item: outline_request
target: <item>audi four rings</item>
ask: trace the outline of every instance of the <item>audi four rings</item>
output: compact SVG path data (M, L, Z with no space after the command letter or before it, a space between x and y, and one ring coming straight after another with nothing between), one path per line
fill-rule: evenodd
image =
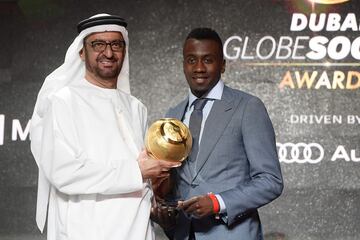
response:
M290 163L309 163L314 164L318 163L323 160L324 154L324 150L322 146L320 144L316 143L305 143L302 142L298 143L275 143L278 148L279 161L281 162Z

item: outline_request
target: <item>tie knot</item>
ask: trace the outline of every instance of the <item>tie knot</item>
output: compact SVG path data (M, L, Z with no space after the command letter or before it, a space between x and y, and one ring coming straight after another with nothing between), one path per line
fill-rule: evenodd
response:
M199 98L195 100L193 104L194 104L194 110L202 110L204 107L208 99L206 98Z

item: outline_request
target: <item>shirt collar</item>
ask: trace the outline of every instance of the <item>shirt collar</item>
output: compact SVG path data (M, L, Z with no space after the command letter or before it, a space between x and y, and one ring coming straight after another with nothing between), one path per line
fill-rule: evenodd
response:
M220 79L216 85L205 95L204 94L203 98L206 98L214 100L221 100L222 95L224 87L224 82ZM191 89L189 89L189 101L188 108L190 108L191 107L193 103L198 97L195 96L191 91Z

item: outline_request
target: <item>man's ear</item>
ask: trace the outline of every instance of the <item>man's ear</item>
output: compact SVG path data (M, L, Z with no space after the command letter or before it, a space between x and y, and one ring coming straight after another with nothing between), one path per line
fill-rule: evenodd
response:
M85 61L85 55L84 48L83 48L79 51L79 55L82 61Z
M221 69L221 73L224 73L225 71L226 64L226 60L224 58Z

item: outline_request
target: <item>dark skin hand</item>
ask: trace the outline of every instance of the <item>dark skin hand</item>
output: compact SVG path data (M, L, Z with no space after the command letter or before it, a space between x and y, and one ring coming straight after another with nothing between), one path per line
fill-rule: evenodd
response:
M207 195L199 195L201 196L196 196L184 201L179 201L178 208L183 210L186 214L192 215L198 218L201 218L209 216L215 214L214 211L212 202L211 198Z
M164 199L166 195L170 192L173 187L173 182L171 176L166 177L156 178L152 178L152 186L154 193L154 197L152 202L152 206L150 216L151 220L155 222L161 226L165 231L173 228L176 224L176 218L178 213L178 209L176 208L177 204L173 204L173 206L168 206L163 199Z
M177 214L178 214L177 203L174 203L170 206L163 200L168 193L173 189L174 182L171 175L167 177L155 178L152 179L152 187L155 195L153 199L150 217L153 221L160 225L165 231L175 227Z
M177 207L173 206L166 205L166 203L162 203L162 199L158 199L158 202L154 200L152 205L150 218L155 222L161 226L165 231L175 227L178 213L179 210L183 210L184 212L197 218L203 218L215 214L213 209L213 205L212 201L208 195L204 195L200 196L196 196L190 199L184 201L180 201L177 203Z
M173 187L173 181L171 177L171 176L167 177L157 178L152 178L152 188L157 199L164 199L166 195L170 192Z
M169 206L164 203L158 202L154 200L152 204L151 212L150 216L151 220L155 222L161 226L165 231L175 227L176 223L176 219L178 212L177 208L174 206Z

